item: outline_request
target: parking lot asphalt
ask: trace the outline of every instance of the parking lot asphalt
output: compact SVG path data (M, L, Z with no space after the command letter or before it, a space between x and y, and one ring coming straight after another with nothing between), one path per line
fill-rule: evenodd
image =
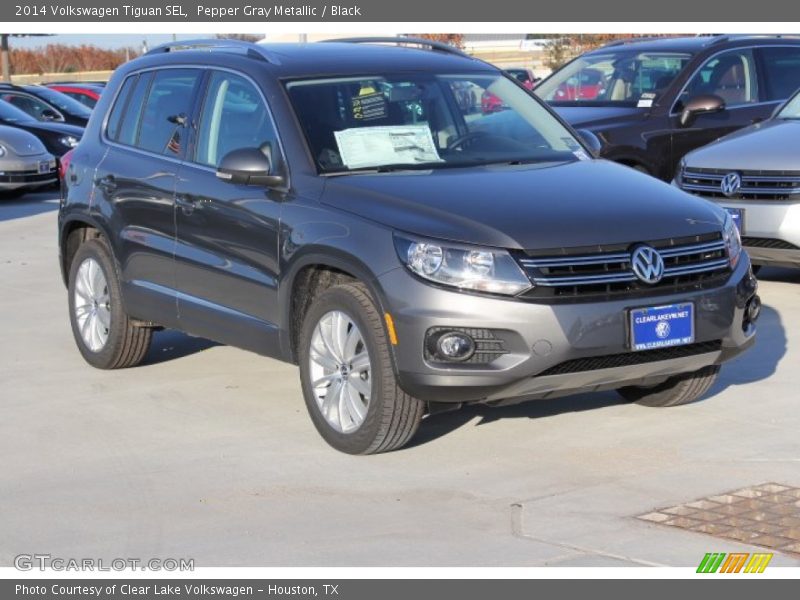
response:
M145 366L107 373L87 366L75 347L68 324L66 295L57 266L56 222L57 204L54 194L34 194L17 201L0 200L0 396L4 415L0 422L0 566L10 566L18 553L45 553L63 557L194 558L196 566L620 566L653 565L696 566L706 552L759 552L757 547L636 519L650 511L765 482L800 486L800 417L798 392L800 357L800 271L763 269L760 293L765 305L755 348L726 366L707 399L687 406L657 410L624 403L613 391L497 408L473 407L427 418L409 448L383 455L356 458L331 450L317 434L305 412L296 367L170 331L157 334ZM800 555L777 553L770 566L800 566Z

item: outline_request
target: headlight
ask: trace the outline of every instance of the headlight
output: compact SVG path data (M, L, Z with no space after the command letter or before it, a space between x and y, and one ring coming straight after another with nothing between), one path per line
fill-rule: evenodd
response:
M726 214L723 229L723 238L727 251L731 267L734 268L738 263L742 250L741 239L739 231L730 214Z
M0 145L0 157L2 157L6 155L6 148L2 145Z
M71 135L66 135L68 136L63 136L58 139L59 143L66 147L73 148L78 145L80 140L76 137Z
M435 242L410 239L395 235L395 245L401 261L413 272L421 277L437 283L462 289L504 295L517 295L533 286L530 281L512 257L505 250L463 247Z

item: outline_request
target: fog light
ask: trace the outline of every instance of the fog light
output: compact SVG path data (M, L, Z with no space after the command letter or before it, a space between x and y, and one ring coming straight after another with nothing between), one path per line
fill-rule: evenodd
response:
M475 351L475 342L471 337L463 333L457 332L450 332L441 336L437 342L437 346L438 354L446 359L457 361L461 361L469 359Z

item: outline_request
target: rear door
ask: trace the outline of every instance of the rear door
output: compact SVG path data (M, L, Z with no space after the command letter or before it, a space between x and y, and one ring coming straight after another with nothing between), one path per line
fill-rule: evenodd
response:
M722 52L709 58L689 81L675 103L670 118L670 128L672 132L673 168L687 152L705 145L725 135L769 117L772 109L763 103L755 55L751 47ZM698 115L687 127L680 124L680 115L685 103L694 96L711 94L721 97L725 102L725 109L718 112Z
M174 192L186 147L187 123L202 75L202 70L187 68L167 68L130 76L124 83L109 116L106 133L109 150L95 175L95 195L100 197L93 207L105 212L115 236L114 250L120 266L124 295L129 313L141 319L152 320L163 325L174 325L177 319L174 259Z
M192 125L194 136L193 147L177 182L175 216L177 229L175 258L180 326L185 331L266 354L278 352L277 327L279 320L277 295L278 255L278 233L281 205L287 191L230 183L216 177L216 168L227 153L242 148L262 148L271 153L274 166L283 163L275 127L267 103L255 83L243 75L225 70L209 70L205 94L197 119Z

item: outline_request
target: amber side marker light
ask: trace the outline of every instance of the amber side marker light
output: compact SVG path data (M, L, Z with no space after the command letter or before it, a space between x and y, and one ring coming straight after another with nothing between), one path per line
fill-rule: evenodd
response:
M397 345L398 341L396 332L392 316L387 312L384 314L390 343L393 345Z

